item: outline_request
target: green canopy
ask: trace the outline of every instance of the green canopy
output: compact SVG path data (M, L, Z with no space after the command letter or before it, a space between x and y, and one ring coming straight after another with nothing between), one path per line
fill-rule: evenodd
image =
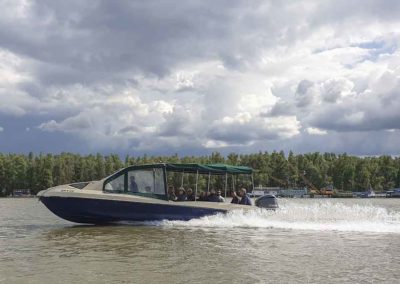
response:
M252 168L245 166L234 166L225 164L221 164L220 163L216 164L207 164L208 167L230 173L243 174L252 174L253 170Z
M182 172L191 173L195 173L199 172L201 174L225 174L227 173L232 174L252 174L253 170L252 168L244 166L235 166L224 164L203 164L189 163L177 164L166 164L166 170L169 171Z

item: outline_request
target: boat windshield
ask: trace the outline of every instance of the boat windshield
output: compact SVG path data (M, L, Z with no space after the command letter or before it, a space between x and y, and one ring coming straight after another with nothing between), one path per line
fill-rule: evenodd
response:
M165 191L164 174L162 168L129 169L129 168L125 170L118 173L106 180L104 187L104 192L115 193L133 194L138 195L152 197L163 199L165 198Z

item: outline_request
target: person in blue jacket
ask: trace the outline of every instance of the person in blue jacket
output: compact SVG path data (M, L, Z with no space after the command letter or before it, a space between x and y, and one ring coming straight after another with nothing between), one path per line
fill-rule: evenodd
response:
M196 199L196 198L195 194L194 194L192 189L190 188L188 188L187 193L187 201L195 201Z
M246 193L246 189L245 188L241 188L239 191L239 195L241 198L240 203L238 204L245 205L252 205L251 200Z
M208 197L207 201L212 202L224 202L224 198L221 195L221 191L216 191L215 189L211 189L210 194Z

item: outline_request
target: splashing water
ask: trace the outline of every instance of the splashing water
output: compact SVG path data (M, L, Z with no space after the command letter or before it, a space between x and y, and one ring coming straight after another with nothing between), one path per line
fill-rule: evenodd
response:
M283 204L277 211L272 211L256 208L250 211L240 210L233 211L226 214L219 214L186 221L162 221L152 225L187 227L208 227L229 228L240 227L263 228L274 228L304 230L331 231L377 232L384 233L400 233L400 212L390 212L385 208L369 205L347 205L340 203L317 202L312 204Z

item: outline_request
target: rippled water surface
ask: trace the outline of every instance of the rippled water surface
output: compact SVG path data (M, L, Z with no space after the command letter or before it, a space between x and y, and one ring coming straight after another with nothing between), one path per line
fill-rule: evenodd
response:
M370 283L399 283L400 275L400 199L322 199L305 199L279 200L281 208L275 212L256 210L249 212L238 211L227 215L220 215L183 222L154 222L131 225L109 226L88 226L76 225L60 219L51 213L35 199L0 199L0 283L239 283L341 283L345 282Z

